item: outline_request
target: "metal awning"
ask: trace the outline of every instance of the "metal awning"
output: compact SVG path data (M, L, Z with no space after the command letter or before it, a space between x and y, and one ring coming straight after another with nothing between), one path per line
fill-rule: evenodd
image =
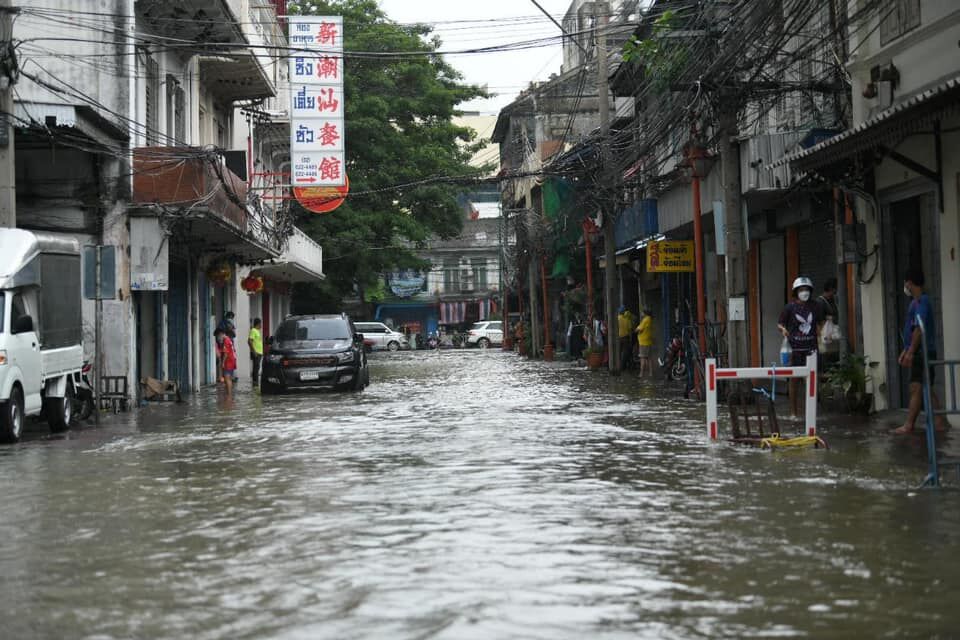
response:
M276 93L273 85L257 57L251 54L241 53L218 54L209 56L201 56L198 61L203 81L214 95L227 102L258 99L273 97Z
M790 163L794 172L808 172L821 170L850 160L865 153L883 152L889 155L889 150L906 135L929 130L943 116L960 108L960 75L884 110L853 128L805 150L786 155L765 167L771 169Z

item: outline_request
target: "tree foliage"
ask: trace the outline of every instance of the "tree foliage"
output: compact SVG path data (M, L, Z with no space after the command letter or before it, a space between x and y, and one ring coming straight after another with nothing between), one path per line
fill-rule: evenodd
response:
M344 21L347 169L352 195L334 212L320 215L301 212L299 226L324 247L325 281L312 291L299 290L298 311L329 311L345 297L375 285L381 273L400 268L423 267L408 246L424 242L433 235L452 238L462 229L463 214L455 198L462 188L445 182L423 182L436 177L476 176L478 172L467 163L479 146L474 130L453 124L457 104L486 94L483 89L462 83L462 76L437 53L440 42L426 25L400 25L388 19L374 0L301 0L289 4L290 14L343 15Z
M622 53L624 62L638 64L643 68L644 73L654 90L658 93L669 91L672 83L678 80L689 61L689 46L682 40L675 37L675 33L681 26L677 14L671 10L666 10L653 21L648 38L640 38L633 36L625 43Z

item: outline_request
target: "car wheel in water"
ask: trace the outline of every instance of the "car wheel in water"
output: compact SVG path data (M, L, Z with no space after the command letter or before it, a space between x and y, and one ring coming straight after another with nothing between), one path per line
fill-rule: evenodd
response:
M490 341L486 338L480 338L477 344L480 349L485 349L489 348L490 345Z
M11 390L10 398L7 403L0 405L0 442L9 443L14 443L20 440L22 432L24 421L23 396L20 387L16 386Z
M396 341L392 341L390 342L389 342L387 347L389 351L394 352L398 351L400 347L399 343Z
M74 393L72 385L69 382L66 387L64 396L61 398L50 398L45 402L46 406L45 408L49 426L52 432L61 432L69 429L73 414Z
M272 383L262 379L260 389L262 395L274 395L278 394L282 391L282 387L273 383Z

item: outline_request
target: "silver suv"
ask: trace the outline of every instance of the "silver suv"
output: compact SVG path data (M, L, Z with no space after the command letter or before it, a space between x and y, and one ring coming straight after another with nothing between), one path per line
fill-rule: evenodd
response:
M373 350L383 350L396 351L402 349L410 349L408 338L403 334L390 329L387 325L380 322L356 322L355 325L357 331L363 335L364 341Z
M503 323L500 321L482 321L472 325L467 334L467 345L471 346L475 345L481 348L486 348L492 345L500 345L503 341Z

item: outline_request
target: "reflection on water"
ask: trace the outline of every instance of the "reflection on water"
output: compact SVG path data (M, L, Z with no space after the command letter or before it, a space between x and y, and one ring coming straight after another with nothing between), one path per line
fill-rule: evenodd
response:
M820 638L948 636L958 628L957 594L960 571L960 501L955 493L912 492L923 473L921 445L844 425L826 430L833 449L772 454L704 442L700 408L651 383L519 360L495 351L376 354L373 385L362 394L300 394L262 399L242 384L231 403L211 393L188 405L151 407L109 427L73 432L67 440L40 439L0 450L3 516L0 527L0 601L4 602L6 637L171 638L523 638L644 637L656 638L804 636Z

